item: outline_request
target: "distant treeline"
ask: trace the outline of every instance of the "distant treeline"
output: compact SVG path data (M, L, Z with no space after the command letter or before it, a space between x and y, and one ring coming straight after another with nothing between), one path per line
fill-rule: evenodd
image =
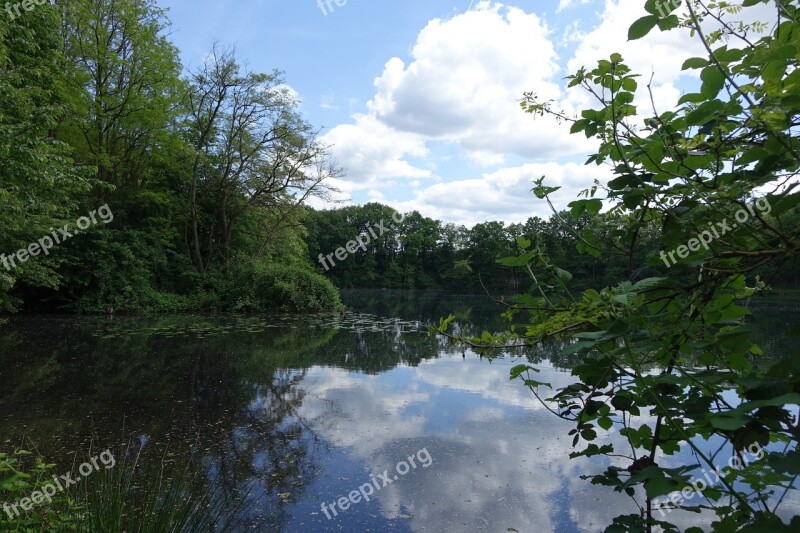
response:
M407 214L401 223L394 222L392 216L397 211L378 203L321 211L309 210L305 222L308 232L306 239L310 260L340 288L437 288L455 290L482 290L482 284L494 291L526 290L530 284L530 274L521 268L502 266L496 259L519 254L516 238L523 237L531 241L551 259L552 263L570 274L569 286L576 289L609 286L624 280L655 276L669 268L683 271L688 279L697 278L698 272L692 266L680 263L669 267L661 258L661 227L645 224L641 226L634 255L620 252L615 214L585 212L574 218L569 210L560 212L547 220L532 216L523 224L492 221L477 224L471 228L425 217L415 211ZM343 260L333 259L334 266L326 259L327 271L320 263L320 254L324 258L382 222L387 229L384 235L351 253ZM767 282L777 288L798 286L798 269L788 265L776 276L773 269L758 272Z

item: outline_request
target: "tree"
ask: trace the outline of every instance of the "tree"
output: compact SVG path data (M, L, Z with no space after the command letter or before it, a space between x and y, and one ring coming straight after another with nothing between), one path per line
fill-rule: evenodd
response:
M190 207L189 240L192 256L199 272L206 272L214 259L219 258L224 263L230 256L236 226L243 217L262 215L266 233L257 255L262 255L276 234L271 229L297 224L295 214L311 196L327 199L331 189L325 181L339 175L340 171L316 138L317 132L301 118L296 109L298 104L285 84L281 73L263 74L242 71L231 51L215 46L202 66L191 75L190 86L185 98L187 111L185 127L193 152L188 188L188 199Z
M216 54L217 63L183 81L177 51L166 35L170 22L155 0L77 0L41 6L17 18L0 18L0 311L65 308L84 312L217 309L338 308L334 286L310 270L302 225L304 205L310 196L326 197L328 179L339 171L316 138L316 131L299 116L296 103L279 75L242 73L231 53ZM80 217L96 211L101 204L113 213L113 223L72 231ZM251 292L257 287L279 279L282 288L271 301ZM45 243L62 227L70 239L48 244L52 249L42 254L37 242ZM241 263L238 271L220 272L233 256Z
M59 15L56 8L48 5L11 21L0 16L0 253L9 256L52 233L52 227L62 224L73 217L78 197L90 187L87 173L75 167L69 157L69 147L55 138L53 131L60 120L71 112L64 93L65 76L58 35ZM0 310L12 311L21 303L21 299L12 295L20 286L57 289L64 280L57 270L60 259L49 255L22 264L0 263Z
M513 252L513 240L503 222L493 221L476 224L469 232L469 245L471 254L472 268L482 278L484 283L491 287L502 289L508 286L515 287L517 273L512 270L511 276L507 276L508 271L499 267L496 260Z
M148 178L147 168L155 144L162 141L167 128L174 122L179 84L180 63L177 50L163 34L169 24L164 11L152 0L75 0L65 4L63 33L66 64L68 68L72 101L84 114L62 125L60 136L75 146L80 161L95 166L97 179L108 186L102 190L121 188L136 194Z
M664 510L684 509L710 512L714 531L796 531L800 525L798 515L787 524L778 516L783 497L800 473L796 405L800 403L800 356L764 360L760 347L750 340L743 300L767 288L756 272L794 259L800 248L800 229L797 218L800 141L796 130L800 113L800 10L795 1L774 0L776 24L728 22L728 15L767 1L747 0L738 3L689 1L687 16L658 12L665 7L655 0L645 2L646 15L629 28L629 40L639 39L657 27L662 31L687 31L702 42L708 56L687 59L683 69L700 70L700 90L683 95L673 110L639 113L633 102L640 83L618 53L569 77L569 87L581 87L594 97L598 105L573 118L526 93L522 108L533 115L552 114L571 123L571 130L599 140L599 148L586 164L609 164L615 176L606 186L596 184L570 205L572 218L599 211L607 203L613 225L605 236L587 228L578 234L578 251L598 258L609 245L629 258L645 256L651 275L637 280L623 278L599 291L588 289L576 297L559 281L570 277L527 238L518 238L520 254L500 261L506 266L529 268L534 288L511 302L506 316L516 327L500 335L457 339L483 350L534 345L554 336L571 339L565 353L581 355L583 361L572 370L578 381L559 390L543 403L556 415L574 422L572 457L604 455L616 458L606 471L588 476L594 482L631 495L640 513L618 516L606 531L677 531ZM719 486L702 490L710 505L694 505L675 492L691 487L699 468L718 468L723 450L731 456ZM675 454L682 447L689 447L699 462L674 468L662 467L664 456ZM533 377L535 367L521 364L511 371L539 397L542 384ZM627 442L625 448L592 442L614 425ZM557 188L536 182L535 195L545 200ZM652 239L654 227L661 231L658 249L643 241ZM450 317L434 331L446 335Z

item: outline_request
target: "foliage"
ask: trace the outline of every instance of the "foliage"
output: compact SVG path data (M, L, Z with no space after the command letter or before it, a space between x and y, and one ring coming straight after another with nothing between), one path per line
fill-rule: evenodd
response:
M13 519L4 509L0 517L0 530L15 532L54 531L77 531L81 520L86 517L84 508L68 495L59 494L49 502L45 501L33 507L32 512L26 512L17 506L18 515L12 511ZM17 450L12 453L0 452L0 503L13 504L52 481L54 465L46 463L38 456L24 450Z
M64 101L64 71L58 35L59 17L57 8L47 5L11 22L4 14L0 19L0 207L0 253L11 254L49 233L49 228L65 223L80 194L85 194L89 187L88 174L71 163L69 146L50 133L70 108ZM12 271L0 266L0 311L13 310L21 301L12 294L19 285L30 287L57 287L63 280L57 271L58 261L52 257L43 257L41 261L30 262Z
M303 119L280 71L267 74L245 71L233 52L216 45L201 68L183 76L178 51L168 39L169 20L154 0L76 0L41 7L15 19L0 18L0 253L9 256L62 227L106 203L115 216L112 224L95 226L39 256L7 268L0 262L0 311L60 309L89 313L162 311L221 310L235 305L225 300L231 292L214 292L211 287L232 258L254 271L269 263L308 266L302 224L303 207L310 197L327 197L329 179L340 172L324 146L318 143L315 129ZM331 289L301 272L298 266L271 306L259 295L257 308L313 308L337 302L325 294ZM312 297L287 293L295 287L311 287Z
M267 263L254 263L231 261L225 270L219 272L216 276L215 292L220 293L220 298L231 311L242 312L282 311L301 313L315 313L342 309L338 291L329 280L305 266Z
M678 530L669 518L653 510L670 492L686 488L700 467L713 469L722 463L723 450L738 460L753 446L768 448L763 458L723 475L720 485L702 493L709 503L695 506L676 500L667 505L697 512L716 531L796 531L800 517L781 521L783 495L794 487L798 463L796 406L800 403L800 359L795 355L764 361L761 348L751 340L743 301L765 288L757 273L765 269L775 271L796 257L800 242L797 214L800 158L798 81L800 77L800 10L793 1L774 1L779 22L757 40L752 34L761 27L730 24L724 16L762 2L718 3L689 2L687 17L658 18L657 0L646 1L648 15L631 26L630 39L639 39L658 26L660 31L686 31L701 40L709 55L685 61L683 69L700 71L700 90L683 95L673 110L641 115L634 102L651 100L618 53L569 77L569 86L586 89L598 104L573 118L527 93L522 108L533 114L551 113L572 124L571 130L599 140L599 147L586 164L609 164L615 176L605 185L597 183L570 205L572 219L607 208L617 224L600 233L594 226L575 231L577 251L599 258L608 246L630 261L628 271L641 256L649 270L598 290L589 289L576 296L564 282L571 276L528 238L517 239L520 252L500 263L528 271L533 287L507 304L505 316L512 324L504 334L466 338L448 333L448 319L432 330L485 350L536 344L553 337L571 339L564 353L581 355L582 362L572 370L577 382L559 389L543 403L556 415L574 423L572 457L608 455L612 466L587 478L633 497L638 514L618 516L606 531ZM535 380L535 365L519 365L511 376L523 380L538 398L545 384ZM692 450L693 461L675 468L665 468L663 460L684 448ZM558 188L545 185L544 177L536 182L535 195L545 200ZM623 449L602 438L613 428L627 441ZM679 249L679 266L668 266L662 253ZM707 246L685 246L708 231ZM641 243L654 234L660 242L656 250ZM712 21L718 29L704 33Z
M565 261L575 277L571 283L574 287L597 286L606 279L606 274L626 270L629 258L609 253L599 258L574 255L574 232L581 228L592 225L598 233L614 223L614 219L598 215L584 215L574 222L575 231L566 233L556 217L548 222L532 216L525 224L507 224L501 221L482 222L470 228L424 217L417 212L406 213L403 221L390 229L388 223L395 212L390 207L375 203L321 211L310 210L304 222L308 230L306 241L310 260L339 286L365 288L440 288L456 290L482 290L482 283L491 289L526 288L528 283L519 269L504 269L495 261L515 251L517 237L525 237L537 243L553 257ZM324 271L319 259L320 253L324 257L371 228L378 234L376 226L383 222L388 231L342 261L334 259L335 265ZM558 214L562 218L568 218L568 212ZM656 241L651 238L650 243L655 249ZM638 266L644 266L637 256Z
M248 494L227 496L217 488L209 489L208 482L203 474L192 470L188 463L174 474L166 475L167 458L153 465L142 465L138 454L108 470L87 478L76 492L88 511L80 526L80 531L91 532L122 531L179 531L184 532L231 531L235 525L235 518Z

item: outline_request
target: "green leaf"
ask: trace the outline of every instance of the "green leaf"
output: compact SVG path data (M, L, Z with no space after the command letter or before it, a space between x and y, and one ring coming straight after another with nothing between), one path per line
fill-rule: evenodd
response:
M586 209L588 212L596 214L599 213L602 208L602 201L598 199L591 199L586 201Z
M582 351L582 350L594 348L597 344L596 342L588 341L581 341L571 344L563 349L561 353L565 355L570 355Z
M560 187L536 186L532 191L537 198L542 199L547 198L545 197L557 191L561 188Z
M627 91L634 92L635 92L638 86L638 85L635 79L631 78L625 78L622 82L622 88Z
M692 69L703 68L709 65L709 61L707 59L699 57L693 57L684 61L682 66L682 70Z
M573 279L573 275L569 272L560 268L556 267L556 274L558 278L564 281L569 281Z
M728 431L736 430L746 425L753 420L752 418L742 413L731 411L732 412L723 413L710 416L709 421L712 426L717 429Z
M661 31L668 31L677 27L680 25L680 21L677 15L672 14L664 18L660 18L657 24Z
M701 103L706 101L705 97L699 93L688 93L681 96L678 100L678 104L691 103Z
M641 280L635 283L632 287L632 291L638 292L645 291L657 286L662 282L666 280L666 278L660 277L649 277Z
M570 133L573 134L581 131L586 128L590 121L587 119L579 119L574 122L570 129Z
M673 479L667 477L662 470L654 466L650 466L635 474L636 477L640 477L646 480L644 484L646 494L650 499L660 496L662 496L680 488L680 484Z
M640 18L631 25L628 31L628 40L630 41L640 39L649 33L656 25L659 21L659 17L655 15L647 15L647 16Z
M497 259L496 262L501 265L508 267L519 267L524 266L528 264L532 258L534 254L530 252L518 256L514 256Z
M513 367L510 371L510 379L515 379L519 377L523 373L529 371L533 371L538 373L539 371L538 369L529 365L520 364Z
M644 7L645 11L653 15L660 15L659 8L663 0L646 0ZM661 9L663 10L663 6Z
M626 395L621 394L617 394L612 398L611 403L615 408L621 411L627 411L635 405L633 399Z
M724 86L725 80L724 74L715 66L706 66L701 72L701 81L702 79L701 94L708 100L715 99Z

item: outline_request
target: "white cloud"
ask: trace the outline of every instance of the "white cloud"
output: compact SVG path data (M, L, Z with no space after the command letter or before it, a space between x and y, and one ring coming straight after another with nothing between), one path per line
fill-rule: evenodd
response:
M576 3L575 0L559 0L559 4L556 10L556 13L560 13L566 9L573 7ZM581 4L587 4L593 0L579 0L578 3Z
M404 158L408 156L423 158L428 155L428 150L423 139L418 135L393 129L378 121L373 115L357 114L353 116L356 123L337 126L323 137L322 142L332 146L332 150L339 162L347 168L346 181L356 185L348 190L355 190L368 183L376 184L385 179L405 177L410 178L431 178L434 174L429 170L408 163Z
M519 101L525 91L533 91L544 98L560 97L558 59L549 36L550 31L540 17L517 8L483 1L472 10L449 19L433 19L419 34L408 63L397 57L389 59L375 82L376 93L367 105L369 113L353 115L354 123L337 126L324 136L324 142L334 145L333 153L348 172L345 183L338 184L343 190L354 191L372 186L385 188L385 180L433 178L434 163L429 160L429 147L435 144L456 146L469 161L485 167L503 164L510 155L543 161L585 152L588 145L549 117L534 119L520 110Z
M607 59L613 52L621 53L626 64L635 72L649 78L651 71L655 73L655 81L660 84L675 83L682 74L681 67L684 60L688 57L702 54L703 48L697 39L689 39L686 31L678 30L662 32L655 28L644 38L631 42L627 40L628 29L633 22L647 14L641 0L607 0L598 25L585 34L573 57L567 63L567 70L572 73L582 66L592 67L599 59Z
M682 92L698 82L696 73L680 70L685 58L705 54L702 45L685 30L661 32L656 29L640 41L627 42L627 28L645 13L642 0L605 0L595 18L588 17L591 6L561 29L554 30L539 16L522 9L484 0L467 12L445 19L433 19L420 31L407 59L390 58L375 81L375 93L367 103L367 113L353 115L353 123L336 126L323 139L334 145L333 152L348 174L335 184L347 195L361 191L366 198L385 202L402 211L418 210L426 216L469 225L486 220L523 221L532 215L550 217L549 208L530 193L532 179L545 175L564 188L554 196L557 208L564 208L580 190L591 187L594 178L607 179L607 168L581 165L596 144L580 135L569 135L569 126L550 117L534 117L521 111L518 102L524 92L531 91L542 101L553 100L553 108L571 116L581 109L598 106L581 88L566 89L563 77L583 66L592 68L598 61L618 51L634 72L641 75L635 103L643 115L652 113L647 84L653 74L652 97L659 113L673 108ZM562 0L558 10L566 9L584 0ZM569 57L559 58L557 49L573 50Z
M383 73L376 80L376 93L367 108L380 121L398 130L416 133L426 138L449 141L459 146L472 161L487 165L500 164L510 154L540 160L577 153L586 148L579 138L571 136L548 117L535 121L520 110L519 101L525 91L533 91L544 99L561 96L558 60L550 35L551 31L540 17L517 8L483 1L471 11L446 20L433 19L420 33L411 53L412 60L407 64L397 57L387 62Z
M534 179L545 176L545 183L550 186L561 186L562 190L553 194L551 198L558 209L566 208L567 204L574 200L578 191L591 187L595 178L605 183L609 176L607 167L572 163L561 164L553 163L530 163L517 167L504 168L477 178L435 184L419 191L409 201L388 201L390 205L401 211L416 210L426 216L450 222L468 225L489 220L503 220L507 222L523 222L533 215L548 219L551 212L545 201L537 199L531 191Z

